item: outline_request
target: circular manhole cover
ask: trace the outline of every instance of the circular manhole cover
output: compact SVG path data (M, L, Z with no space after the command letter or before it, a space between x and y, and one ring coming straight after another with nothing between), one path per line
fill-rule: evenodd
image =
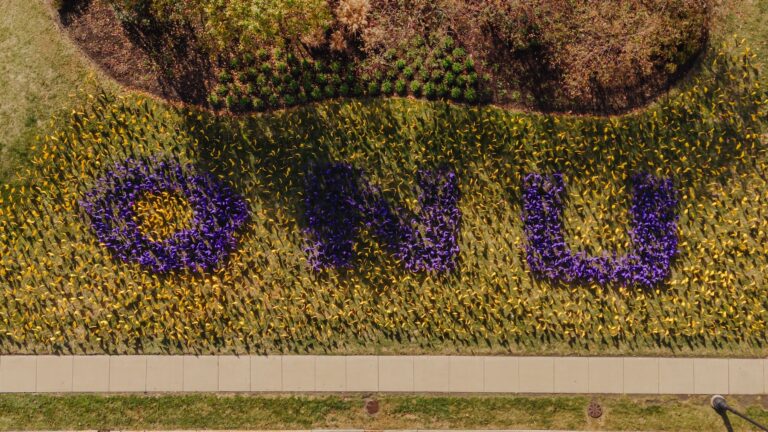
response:
M380 405L378 400L370 399L372 400L367 400L365 403L365 408L366 412L370 415L374 415L378 413L380 409Z
M594 401L592 401L589 405L587 411L588 415L592 418L596 419L601 417L603 413L603 410L601 406L598 402Z

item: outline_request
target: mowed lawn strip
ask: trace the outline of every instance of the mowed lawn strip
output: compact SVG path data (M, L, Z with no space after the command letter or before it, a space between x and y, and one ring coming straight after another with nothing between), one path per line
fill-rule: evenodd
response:
M586 410L591 400L587 397L439 397L383 396L379 399L381 411L373 417L364 412L364 398L360 396L329 396L305 397L193 395L179 396L104 396L89 395L69 396L29 396L1 395L0 400L0 430L71 430L94 429L105 430L254 429L272 429L356 428L371 429L527 429L706 431L723 431L721 418L709 407L706 397L683 398L665 397L632 398L626 397L597 397L604 410L604 416L597 420L587 417ZM729 402L760 421L768 422L768 413L755 398L729 398ZM733 418L734 425L743 431L748 426Z

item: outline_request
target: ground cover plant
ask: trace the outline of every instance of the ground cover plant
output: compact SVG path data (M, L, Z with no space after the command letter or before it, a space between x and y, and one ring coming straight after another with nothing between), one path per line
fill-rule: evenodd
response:
M615 119L522 114L496 109L397 99L325 102L265 116L221 117L196 109L169 107L138 96L84 95L80 108L55 119L52 131L35 148L29 186L6 201L0 214L1 347L4 352L172 353L187 352L602 352L716 352L763 353L768 313L764 294L768 221L765 138L766 96L753 63L754 55L745 47L728 47L711 55L702 74L675 95L643 112ZM139 263L123 261L99 239L83 199L98 188L105 175L128 160L171 160L195 173L207 173L246 202L249 220L236 230L237 246L217 267L206 271L179 270L159 275ZM643 173L673 182L676 193L678 247L667 278L652 289L615 283L555 283L538 280L527 263L524 212L525 177L532 173L561 174L564 180L563 235L572 250L592 256L630 254L635 246L632 176ZM313 166L344 164L365 173L362 183L376 189L378 207L396 223L358 224L354 267L316 269L306 249L313 200L307 193ZM458 196L459 231L439 231L458 236L455 264L451 271L411 271L377 231L378 226L424 228L422 214L430 214L430 185L452 187L447 173L454 173ZM182 231L193 201L159 196L164 188L134 207L145 233L167 231L163 223L155 229L146 226L176 211ZM417 176L419 172L446 173L440 176Z
M685 74L706 46L714 5L710 0L594 1L405 0L340 0L248 1L193 0L182 2L164 0L61 0L63 22L73 29L76 39L89 53L128 84L229 112L261 111L339 97L407 96L470 103L493 103L548 110L613 113L625 111L648 102ZM142 70L151 62L161 85L147 81L141 73L127 74L121 66L126 60ZM126 34L112 41L130 48L104 50L98 35L123 27Z

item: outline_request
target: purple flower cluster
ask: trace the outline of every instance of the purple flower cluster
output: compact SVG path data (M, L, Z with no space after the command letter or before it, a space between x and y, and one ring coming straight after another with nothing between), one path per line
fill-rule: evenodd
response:
M80 204L88 215L97 238L118 258L125 262L136 262L156 273L163 273L185 269L198 272L215 269L237 244L236 232L248 219L248 210L246 202L230 188L219 182L212 175L196 172L194 168L169 161L142 161L131 159L117 165L106 175L97 181L95 187L85 195ZM138 200L147 194L158 194L163 192L175 192L188 200L193 212L190 228L178 231L169 238L162 241L153 241L141 232L134 208Z
M459 250L458 244L460 232L461 213L458 207L459 193L458 180L455 173L447 170L421 171L417 174L419 211L415 214L399 207L392 208L382 195L379 189L371 185L362 171L348 164L329 164L315 167L307 174L305 199L306 215L308 226L306 230L307 244L305 250L314 269L335 268L351 268L355 257L354 247L362 227L367 227L408 270L415 272L425 271L444 272L454 269Z
M523 194L524 204L523 219L527 242L527 261L534 275L542 278L569 283L592 283L605 284L612 283L628 286L655 287L669 276L672 260L677 253L678 246L677 229L677 218L678 196L670 179L659 179L647 174L637 175L631 178L633 194L630 212L632 226L629 234L634 247L633 251L623 256L608 256L592 257L583 252L573 253L565 241L562 217L565 186L562 175L543 176L539 174L530 174L525 177Z

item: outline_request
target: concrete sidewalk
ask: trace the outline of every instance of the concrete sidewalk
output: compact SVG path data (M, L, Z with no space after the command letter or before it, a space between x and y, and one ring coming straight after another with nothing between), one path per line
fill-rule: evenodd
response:
M449 393L596 394L692 394L755 395L768 393L768 359L743 359L592 357L411 356L99 356L0 356L0 392L43 393L139 393L196 392L343 393L347 392L398 393Z

